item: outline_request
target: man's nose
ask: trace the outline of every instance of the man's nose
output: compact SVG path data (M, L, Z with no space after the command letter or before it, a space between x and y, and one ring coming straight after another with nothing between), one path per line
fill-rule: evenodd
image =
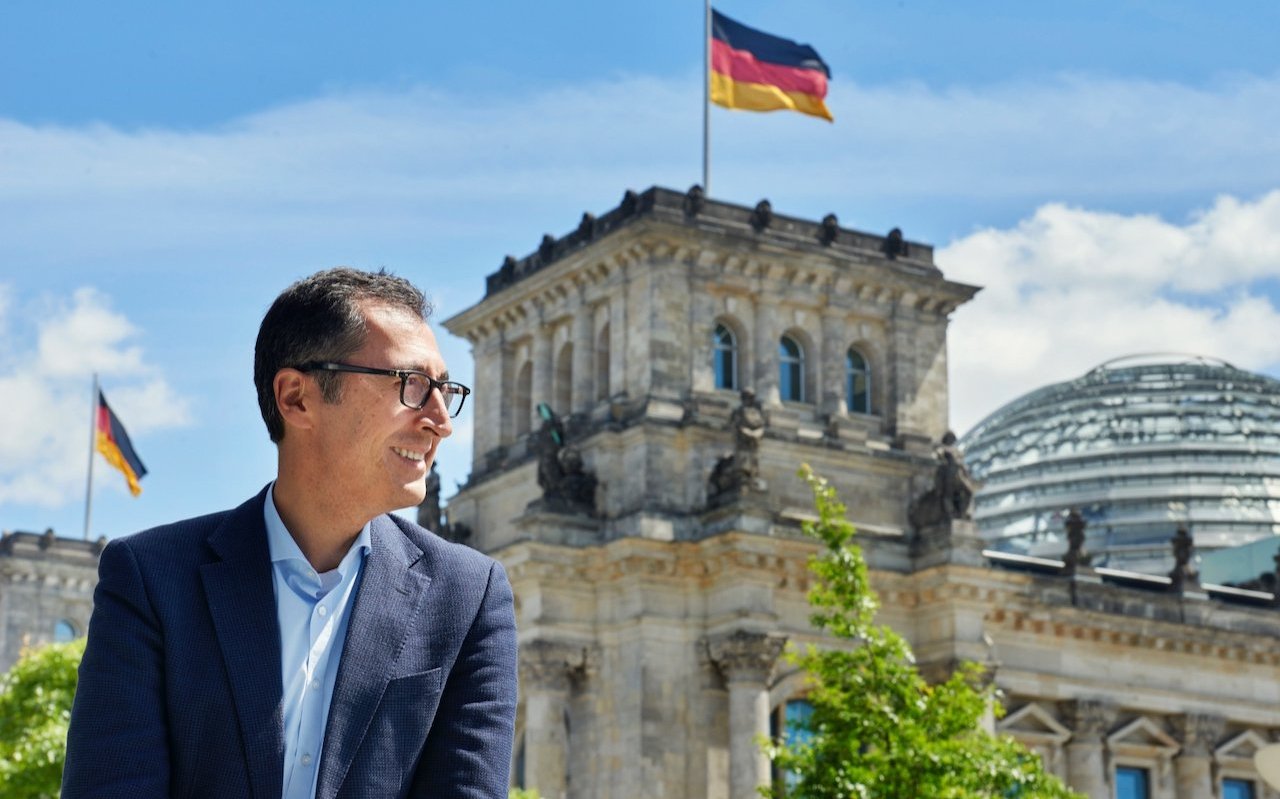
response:
M438 389L432 388L427 401L419 412L420 421L423 427L432 431L442 438L451 435L453 429L451 416L446 406L442 392Z

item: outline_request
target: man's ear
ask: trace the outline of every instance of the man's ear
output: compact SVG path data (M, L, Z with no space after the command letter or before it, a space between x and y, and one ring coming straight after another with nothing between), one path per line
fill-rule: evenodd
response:
M314 426L313 406L320 401L318 386L302 372L291 368L285 368L278 371L273 382L273 392L277 408L287 428L309 429Z

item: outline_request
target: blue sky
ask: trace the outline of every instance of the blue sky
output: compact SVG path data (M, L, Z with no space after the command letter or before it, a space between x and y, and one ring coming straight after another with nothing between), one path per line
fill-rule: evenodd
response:
M252 340L264 308L287 282L326 265L387 266L425 286L445 318L473 303L504 255L531 252L544 232L567 233L584 210L601 213L627 190L658 184L682 189L700 179L702 8L696 3L364 3L43 3L18 0L0 15L0 342L0 528L81 532L91 372L96 369L151 473L135 501L114 474L98 471L94 534L113 535L238 503L272 477L275 457L257 415L250 378ZM949 276L988 287L954 316L951 339L952 417L959 431L1017 394L1127 352L1173 349L1223 357L1243 367L1280 374L1280 53L1273 44L1280 8L1275 2L887 2L727 0L716 7L744 23L815 45L831 66L834 125L793 114L746 114L713 109L713 196L747 205L767 196L780 213L818 218L832 210L846 226L882 233L893 226L938 247L938 262ZM465 422L441 453L446 491L470 468L470 427ZM451 373L471 379L466 343L442 335Z

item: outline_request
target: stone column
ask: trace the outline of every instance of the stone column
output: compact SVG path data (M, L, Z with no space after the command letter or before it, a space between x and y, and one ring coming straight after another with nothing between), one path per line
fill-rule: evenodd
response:
M552 332L545 323L540 322L534 330L531 349L531 397L529 430L536 431L542 422L536 411L538 403L552 403L552 375L553 371ZM567 415L563 409L554 409L557 413Z
M753 369L755 388L758 397L764 405L776 405L780 403L779 385L779 334L776 317L776 306L768 297L758 296L755 301L755 314L753 351L754 357ZM744 384L744 388L750 388L750 384Z
M768 737L770 731L769 718L770 709L768 683L774 664L786 641L785 636L738 631L712 640L708 644L710 656L726 680L729 695L730 781L730 799L753 799L759 795L756 788L768 785L770 780L770 762L757 743L758 736Z
M836 311L828 309L822 314L821 327L822 334L820 343L821 361L821 369L819 373L821 380L820 409L824 414L845 415L846 407L844 394L845 386L845 370L844 355L849 345L846 334L842 316Z
M1063 714L1073 734L1066 746L1067 774L1070 787L1092 799L1111 799L1105 754L1105 735L1114 715L1114 709L1105 703L1089 700L1077 700L1063 705Z
M594 370L593 311L584 303L580 303L574 314L571 339L573 343L571 407L563 410L565 414L585 410L593 405Z
M501 333L495 330L477 342L472 347L475 358L476 373L496 377L496 383L477 392L477 396L470 398L476 404L471 410L475 415L473 451L478 460L501 443L502 401L513 394L513 387L505 384L510 378L506 355Z
M1178 799L1190 799L1194 797L1210 797L1214 795L1213 764L1213 750L1225 731L1225 719L1219 716L1190 714L1174 718L1175 732L1182 742L1182 748L1173 762Z
M606 396L613 397L629 390L626 371L627 355L627 342L629 335L627 327L627 313L624 289L609 299L608 306L610 333L610 363L609 386Z
M584 667L584 650L567 644L545 641L535 641L520 648L520 687L525 703L524 745L525 749L525 786L537 789L542 799L566 799L568 784L567 764L569 753L568 727L566 720L572 676Z

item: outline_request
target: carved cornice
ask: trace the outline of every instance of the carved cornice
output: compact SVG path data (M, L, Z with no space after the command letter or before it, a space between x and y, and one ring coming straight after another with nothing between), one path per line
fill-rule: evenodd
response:
M1234 633L1218 628L1173 624L1117 627L1114 620L1131 618L1123 615L1082 612L1071 620L1046 618L1043 611L1033 612L996 606L985 619L992 628L1000 628L1016 633L1028 633L1086 642L1094 642L1127 647L1158 653L1189 655L1263 665L1280 666L1280 643L1268 638L1264 644L1257 635Z
M772 633L761 633L738 630L729 634L707 639L707 650L710 658L724 676L727 682L740 682L767 683L774 666L787 641L786 636Z

